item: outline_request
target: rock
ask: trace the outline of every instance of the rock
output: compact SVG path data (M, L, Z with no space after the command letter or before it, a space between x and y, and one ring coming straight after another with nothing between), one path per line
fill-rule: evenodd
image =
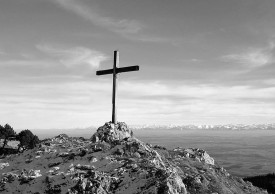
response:
M176 172L174 173L168 177L167 182L166 184L168 188L166 192L166 193L181 194L187 194L187 192L186 188L179 175Z
M60 167L59 167L53 167L52 169L47 172L51 175L56 175L61 173L59 171Z
M22 183L24 183L29 182L29 181L39 177L43 175L40 174L40 170L35 170L31 169L30 171L25 171L27 170L23 169L19 177L19 181L20 179Z
M5 173L1 174L3 175L3 177L1 181L2 182L11 182L19 178L20 177L16 174L12 172L7 172L9 173Z
M71 155L67 152L62 152L57 155L61 157L65 157L69 155Z
M9 163L0 163L0 170L4 169L4 168L9 166Z
M37 156L38 155L40 155L44 152L40 150L39 150L35 152Z
M25 162L27 163L31 163L33 160L33 158L29 158L31 159L26 159Z
M115 154L119 155L123 155L124 154L124 150L120 148L118 148L115 152Z
M96 157L91 157L90 159L90 163L94 163L98 161Z
M81 193L97 193L104 194L113 193L112 190L112 184L116 183L116 179L113 179L109 176L104 173L96 172L94 172L92 173L86 177L79 177L78 182L74 187L70 188L68 193L70 194Z
M57 162L52 162L48 164L48 167L51 167L49 168L60 165L62 162L60 161L55 161Z
M53 144L49 142L45 142L45 145L48 146L52 146Z
M125 139L130 138L131 138L133 133L132 131L128 129L127 125L123 122L118 122L115 126L113 123L109 122L103 126L98 128L97 132L91 137L92 142L94 142L95 143L100 141L100 142L104 141L110 143L116 143Z
M61 134L57 136L56 135L55 139L68 139L69 138L68 135L64 134Z
M99 137L97 135L93 135L95 136L92 136L91 140L93 140L91 141L95 143L99 142Z
M215 163L213 158L211 157L204 151L204 153L202 153L201 157L201 161L203 161L208 164L214 165L214 163Z
M215 164L214 159L207 154L206 151L202 150L203 149L193 148L184 149L182 148L176 148L172 151L178 152L181 155L188 158L192 158L198 161L200 161L208 164L213 165Z
M152 148L157 149L161 149L166 150L166 148L162 146L158 145L156 145Z
M135 152L134 155L134 157L140 158L142 156L137 152Z
M77 166L76 164L76 168L82 170L91 170L95 169L95 167L90 165L82 165L78 164Z

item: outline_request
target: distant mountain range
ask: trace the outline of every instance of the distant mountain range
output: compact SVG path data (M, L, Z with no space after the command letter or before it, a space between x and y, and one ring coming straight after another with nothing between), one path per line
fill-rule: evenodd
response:
M275 123L271 124L254 124L250 125L244 124L236 124L216 125L136 125L128 126L132 129L136 130L140 130L147 129L145 130L156 129L170 129L177 130L196 129L200 129L227 130L275 130Z
M216 125L129 125L129 128L135 131L136 130L275 130L275 123L271 124L256 124L252 125L238 124ZM33 132L41 139L50 137L55 136L59 134L64 133L71 136L82 136L87 138L91 136L96 131L98 127L94 126L89 126L91 127L83 128L59 129L32 129Z

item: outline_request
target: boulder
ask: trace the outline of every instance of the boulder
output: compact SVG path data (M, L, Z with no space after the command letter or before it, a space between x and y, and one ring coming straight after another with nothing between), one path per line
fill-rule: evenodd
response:
M25 183L37 178L41 176L42 176L40 172L40 170L34 170L32 169L28 171L24 169L23 169L19 177L19 181L20 179L21 183Z
M106 142L114 144L118 144L120 141L125 140L132 137L133 132L129 129L128 129L127 125L123 122L119 122L116 124L110 123L112 122L108 122L104 125L98 128L96 133L91 137L91 139L93 143L100 142Z
M186 149L178 147L179 148L175 148L173 151L177 152L180 156L183 156L189 158L193 158L195 160L206 163L212 165L216 164L215 163L214 159L212 157L211 158L207 152L201 149L197 148L188 148Z
M9 166L9 163L0 163L0 170L4 169L4 168Z

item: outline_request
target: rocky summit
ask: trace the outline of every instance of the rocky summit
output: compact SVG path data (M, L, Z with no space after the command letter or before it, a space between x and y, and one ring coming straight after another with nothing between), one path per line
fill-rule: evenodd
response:
M121 122L115 125L111 123L107 123L103 126L98 128L97 132L89 139L70 137L64 134L62 134L51 139L45 139L35 148L16 155L10 155L0 160L0 193L51 193L85 194L92 193L105 194L109 193L124 194L133 194L137 193L150 194L218 194L261 194L267 192L256 187L240 178L230 175L226 170L215 163L214 159L207 154L204 150L196 148L176 148L172 150L168 150L161 146L154 146L145 143L135 138L132 131L125 124Z

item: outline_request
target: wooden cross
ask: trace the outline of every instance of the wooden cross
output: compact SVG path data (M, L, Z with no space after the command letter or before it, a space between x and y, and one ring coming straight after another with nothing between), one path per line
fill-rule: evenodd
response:
M139 70L139 66L131 66L119 68L118 69L119 65L119 53L118 51L114 51L114 58L113 69L101 70L96 72L96 75L100 75L113 74L113 85L112 102L112 123L116 124L117 123L116 116L116 103L115 105L116 99L116 89L117 83L116 85L117 75L119 73L133 71L137 71Z

